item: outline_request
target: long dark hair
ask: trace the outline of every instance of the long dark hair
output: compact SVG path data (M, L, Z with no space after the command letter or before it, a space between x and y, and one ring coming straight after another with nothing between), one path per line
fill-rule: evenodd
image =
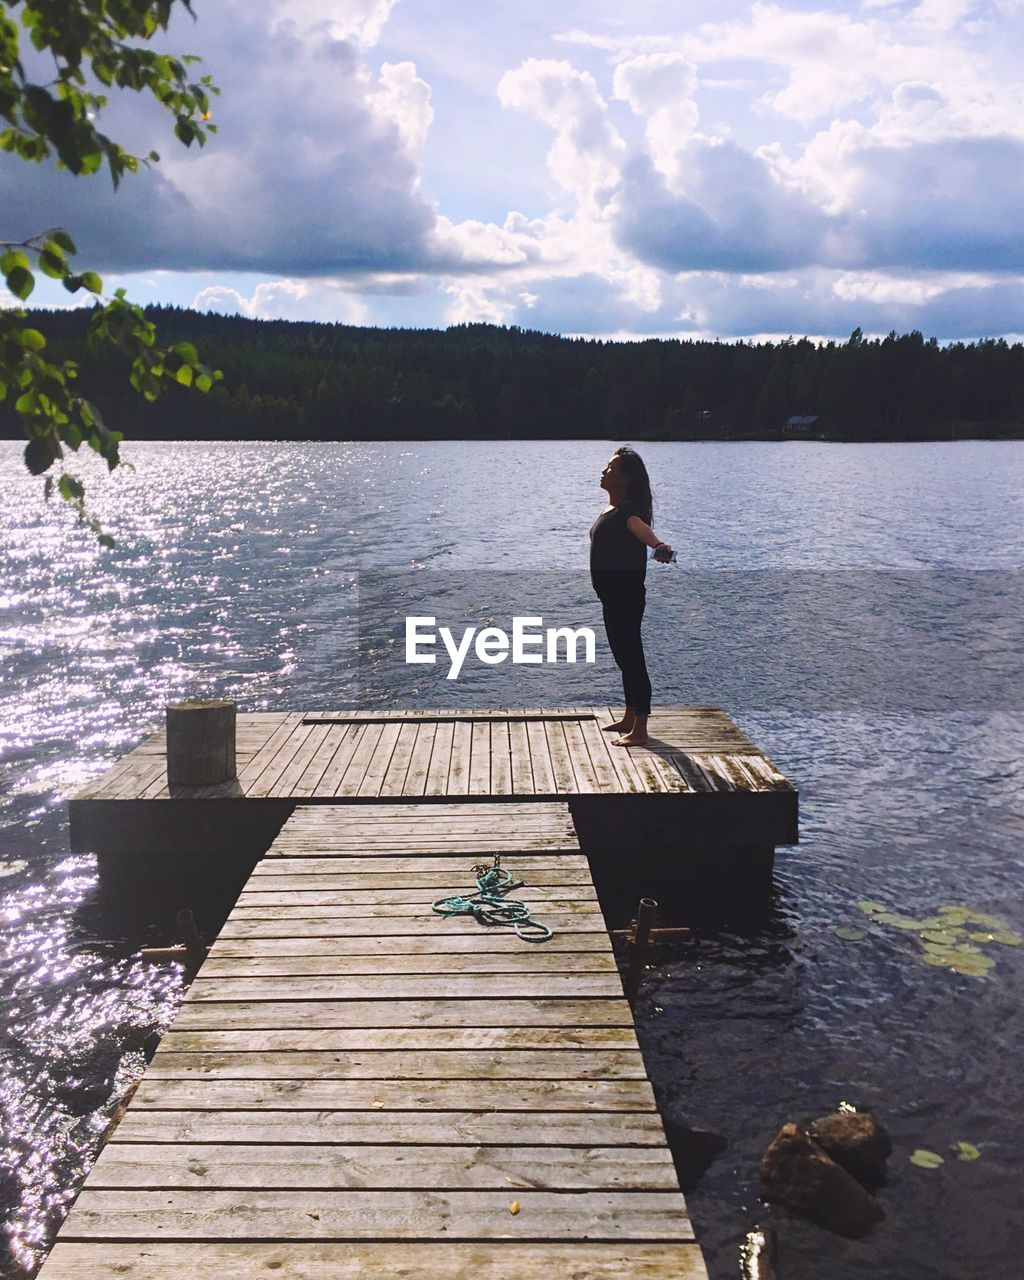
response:
M653 497L648 473L645 465L639 454L629 446L623 446L614 451L621 461L621 471L628 481L627 498L636 506L638 514L647 524L651 524L653 515Z

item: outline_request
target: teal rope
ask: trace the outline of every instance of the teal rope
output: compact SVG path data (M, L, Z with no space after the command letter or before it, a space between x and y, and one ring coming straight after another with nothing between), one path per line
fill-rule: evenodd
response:
M501 866L497 856L492 867L478 866L474 869L477 881L477 893L470 895L455 895L435 900L431 906L434 912L447 917L462 914L471 914L481 926L510 926L522 940L533 942L543 942L552 938L552 929L531 917L530 907L524 902L506 897L510 892L523 886L523 881L513 881L511 874Z

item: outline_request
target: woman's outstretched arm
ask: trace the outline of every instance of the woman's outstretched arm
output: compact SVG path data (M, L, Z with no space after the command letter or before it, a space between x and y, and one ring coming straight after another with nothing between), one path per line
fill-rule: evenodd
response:
M647 545L653 548L663 547L670 551L670 547L657 538L650 526L638 516L630 516L627 522L627 528L631 534Z

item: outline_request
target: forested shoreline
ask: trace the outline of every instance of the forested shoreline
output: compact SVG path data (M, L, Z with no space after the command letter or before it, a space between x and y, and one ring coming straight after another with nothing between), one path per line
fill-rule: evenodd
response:
M429 439L586 438L675 440L815 436L847 440L901 440L1024 436L1024 346L999 339L943 345L916 332L867 340L857 330L846 342L815 343L806 339L757 344L654 339L628 343L572 338L480 324L437 330L381 329L208 314L161 306L147 310L162 343L194 341L205 364L223 371L224 379L205 395L175 386L151 404L132 392L119 360L87 350L87 310L34 311L30 322L47 336L49 354L80 362L79 389L100 407L108 423L133 439ZM17 419L5 404L0 432L7 439L22 435ZM819 420L800 429L785 424L796 415Z

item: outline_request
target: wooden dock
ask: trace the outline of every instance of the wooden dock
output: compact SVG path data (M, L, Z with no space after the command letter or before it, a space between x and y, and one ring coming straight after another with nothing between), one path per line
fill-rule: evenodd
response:
M213 787L168 786L165 734L155 733L69 801L71 850L96 852L102 857L195 853L205 858L242 850L259 857L297 804L451 803L484 799L498 803L568 801L587 852L597 851L602 840L619 848L625 832L647 847L771 849L797 841L797 793L791 783L723 711L714 707L656 707L650 721L651 742L643 748L614 748L600 726L614 717L607 706L459 711L312 712L239 714L237 737L238 779Z
M511 723L435 721L421 742L420 724L309 725L296 718L247 717L245 785L294 797L302 789L361 787L374 768L375 806L300 803L248 881L115 1133L100 1155L42 1271L42 1280L243 1280L272 1274L287 1280L504 1280L508 1279L703 1280L707 1272L686 1211L590 874L565 801L451 802L411 803L408 782L442 785L422 742L450 736L444 787L453 785L455 745L463 756L461 787L474 783L474 742L507 742L511 787L541 739L563 742L560 777L587 743L601 760L600 741L576 722L518 722L515 756ZM509 931L432 913L433 899L474 889L473 865L496 853L526 886L517 892L556 933L548 943L525 943ZM158 750L96 789L111 800L140 791L160 800ZM675 768L655 752L645 782ZM381 803L388 785L400 791L401 803Z

